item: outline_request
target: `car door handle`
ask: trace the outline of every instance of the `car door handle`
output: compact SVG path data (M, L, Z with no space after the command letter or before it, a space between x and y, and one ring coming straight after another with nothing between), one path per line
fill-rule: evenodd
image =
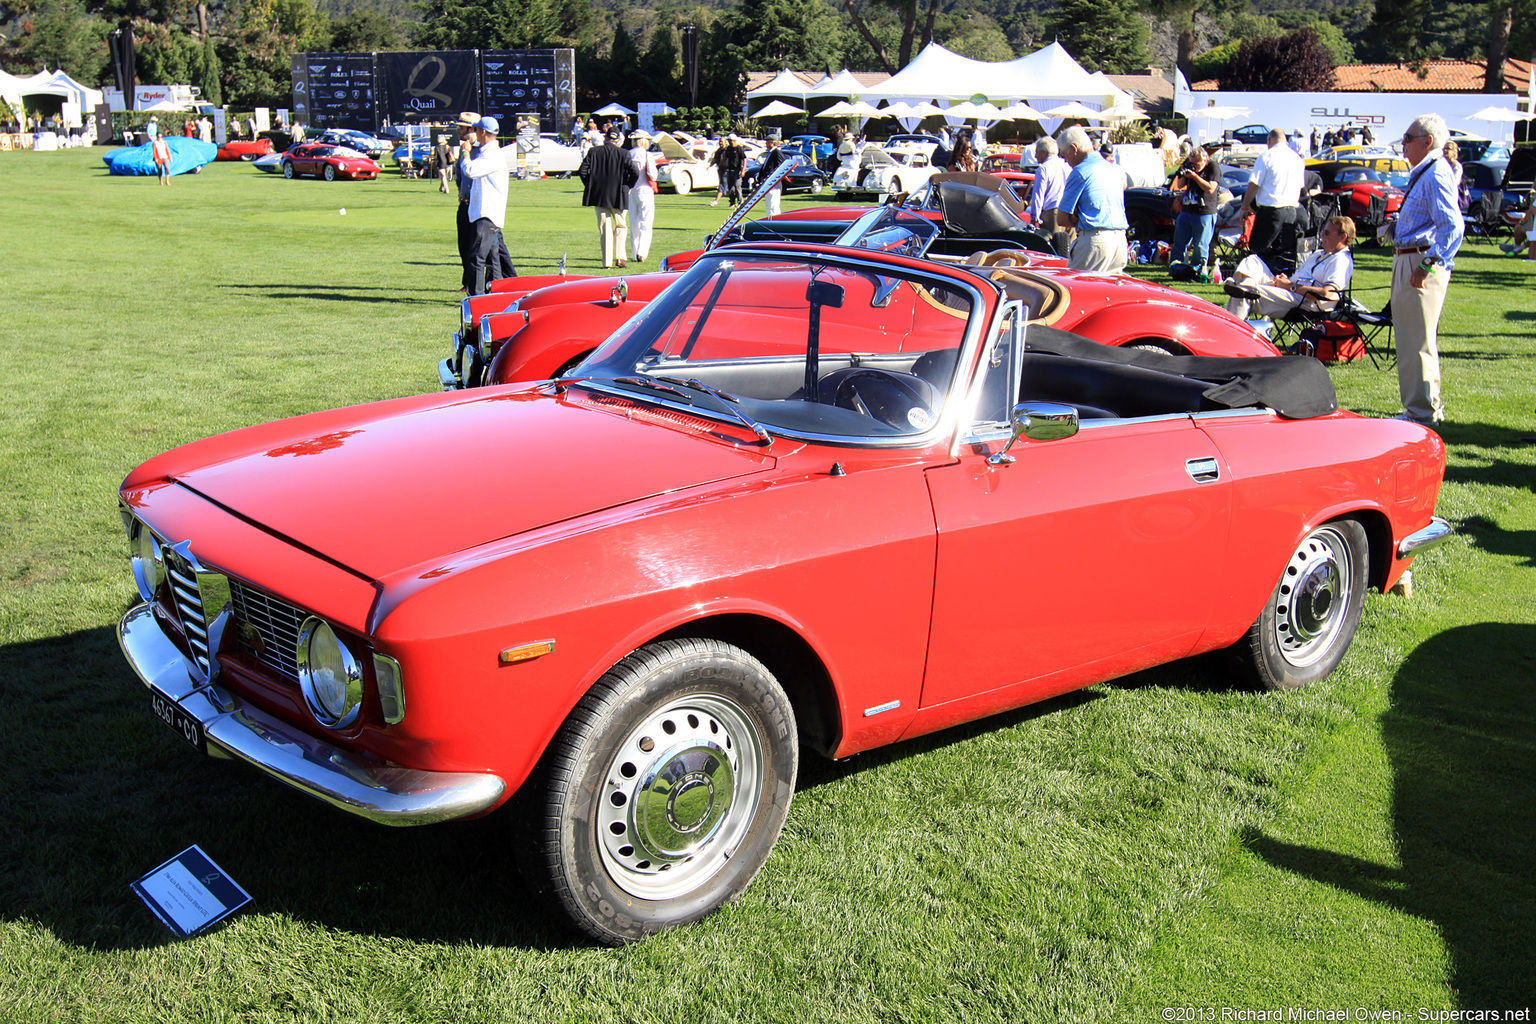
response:
M1196 483L1206 483L1218 481L1220 477L1219 464L1215 458L1206 457L1186 460L1185 467L1187 472Z

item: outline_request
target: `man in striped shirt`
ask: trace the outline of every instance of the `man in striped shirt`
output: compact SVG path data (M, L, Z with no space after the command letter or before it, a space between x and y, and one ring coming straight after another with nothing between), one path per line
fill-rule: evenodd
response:
M1391 307L1397 353L1402 417L1427 425L1443 421L1437 333L1455 255L1463 239L1463 219L1459 208L1456 170L1442 156L1449 133L1445 120L1438 114L1425 114L1416 119L1402 137L1403 151L1412 168L1395 229Z

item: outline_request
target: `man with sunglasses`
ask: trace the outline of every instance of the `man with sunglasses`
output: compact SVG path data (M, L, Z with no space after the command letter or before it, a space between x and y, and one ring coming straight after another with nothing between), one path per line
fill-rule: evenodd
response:
M1445 120L1438 114L1425 114L1416 119L1402 137L1403 151L1412 168L1395 227L1391 308L1397 354L1400 395L1404 410L1398 417L1430 426L1443 420L1437 333L1454 259L1463 239L1464 225L1458 202L1456 170L1442 156L1449 133Z

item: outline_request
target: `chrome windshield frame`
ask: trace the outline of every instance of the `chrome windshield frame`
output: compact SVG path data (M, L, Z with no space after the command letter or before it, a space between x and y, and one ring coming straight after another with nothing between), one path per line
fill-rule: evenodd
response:
M896 436L824 434L795 430L767 421L761 423L773 437L832 446L878 449L909 449L931 447L947 436L952 440L968 425L960 422L972 402L971 390L977 350L1003 303L1002 289L985 279L955 271L887 263L875 251L847 248L835 251L736 243L704 254L687 272L619 330L634 329L652 314L675 319L663 297L676 288L693 295L698 290L692 278L714 276L713 263L755 258L767 260L796 259L876 276L896 275L964 293L973 305L961 340L954 379L933 425L923 432ZM668 400L663 392L621 386L618 376L584 375L566 382L608 394L642 401L741 428L740 418L713 410ZM582 365L589 370L596 364L590 360ZM988 313L989 295L994 309Z

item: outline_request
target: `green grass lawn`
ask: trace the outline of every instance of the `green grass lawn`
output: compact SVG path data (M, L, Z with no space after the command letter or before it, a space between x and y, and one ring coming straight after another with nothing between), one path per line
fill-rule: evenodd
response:
M294 182L225 163L159 188L153 179L107 177L98 151L0 153L4 302L0 304L0 528L4 536L0 618L0 1021L690 1021L879 1022L1164 1020L1163 1007L1254 1010L1292 1007L1402 1011L1527 1007L1536 993L1536 696L1536 445L1536 354L1532 268L1474 242L1459 261L1442 330L1450 469L1439 507L1459 534L1415 564L1415 597L1369 596L1356 645L1331 680L1284 696L1242 689L1220 656L1175 665L837 764L807 760L784 838L751 890L704 923L619 950L593 948L532 908L512 865L502 819L397 831L346 817L230 763L200 759L158 722L116 646L115 623L133 600L114 488L138 461L193 438L301 412L429 391L457 319L454 201L426 182ZM135 877L196 842L256 898L222 929L174 942L127 887ZM522 272L596 268L595 221L573 180L513 184L506 237ZM725 216L701 195L659 198L653 259L697 245ZM1343 405L1374 415L1397 411L1395 375L1359 362L1332 370ZM1362 249L1357 287L1372 305L1386 302L1387 257Z

